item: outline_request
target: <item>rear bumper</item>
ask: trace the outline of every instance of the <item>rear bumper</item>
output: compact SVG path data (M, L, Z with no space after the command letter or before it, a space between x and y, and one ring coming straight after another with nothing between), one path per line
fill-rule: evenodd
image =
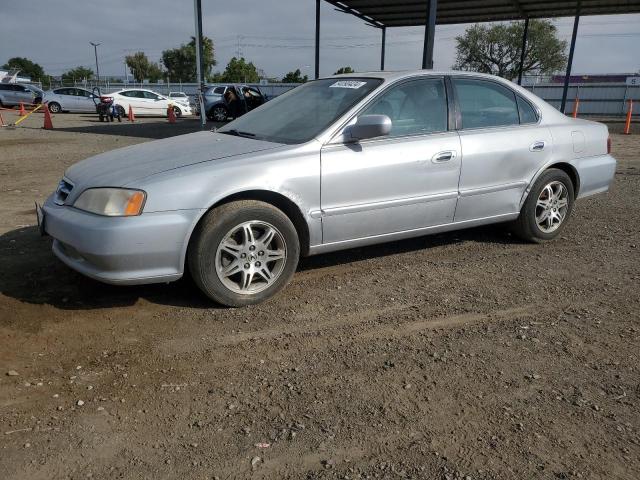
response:
M576 168L580 182L579 194L577 198L583 198L592 195L608 191L611 184L614 178L616 166L616 159L609 154L576 159L570 162Z
M51 196L43 206L44 214L44 230L54 239L53 250L56 256L71 268L87 276L106 283L117 284L135 284L169 282L179 279L183 273L186 244L188 237L199 217L201 209L148 213L135 217L103 217L78 210L68 206L55 205Z

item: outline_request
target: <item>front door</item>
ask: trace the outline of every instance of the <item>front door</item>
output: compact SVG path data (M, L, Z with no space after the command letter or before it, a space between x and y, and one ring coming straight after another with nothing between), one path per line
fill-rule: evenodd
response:
M405 81L386 90L358 115L379 114L387 115L392 120L392 130L388 136L365 140L352 144L328 144L321 149L321 203L324 244L452 223L457 200L460 165L460 141L457 132L448 130L446 92L443 78L430 77Z
M551 157L552 139L549 128L538 125L537 113L529 102L498 82L482 79L459 77L452 80L460 110L462 123L459 133L463 153L460 180L460 196L455 216L455 222L519 213L520 202L527 187L536 172Z

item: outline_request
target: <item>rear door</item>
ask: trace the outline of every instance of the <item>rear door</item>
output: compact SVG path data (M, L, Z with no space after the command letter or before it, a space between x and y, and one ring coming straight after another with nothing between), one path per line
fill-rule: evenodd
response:
M387 115L392 121L392 132L387 136L363 140L357 143L326 144L321 151L321 203L324 244L387 234L449 223L453 221L457 198L460 166L460 143L458 133L449 129L447 100L444 77L425 77L402 82L387 89L357 115L378 114Z
M452 77L453 85L461 123L459 130L462 152L462 161L460 179L460 196L455 216L455 222L519 213L521 199L536 171L550 158L552 147L552 138L548 127L540 126L537 110L526 100L511 89L499 82L483 78L463 77Z

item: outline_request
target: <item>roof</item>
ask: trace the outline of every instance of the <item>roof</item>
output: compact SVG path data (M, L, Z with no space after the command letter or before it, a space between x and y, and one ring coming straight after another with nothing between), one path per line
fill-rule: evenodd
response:
M530 18L548 18L576 15L577 0L564 1L546 0L438 0L436 20L436 25L515 20ZM377 27L397 27L426 25L426 0L325 0L340 10L354 15ZM640 13L640 0L582 0L580 15L594 15Z

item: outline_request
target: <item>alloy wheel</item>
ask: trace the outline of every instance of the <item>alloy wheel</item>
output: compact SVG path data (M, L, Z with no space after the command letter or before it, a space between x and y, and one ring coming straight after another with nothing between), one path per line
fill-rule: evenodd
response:
M535 213L537 226L543 233L550 233L558 229L566 217L569 205L568 196L568 190L562 182L558 181L553 181L546 185L540 193L537 200Z
M284 269L287 258L286 244L284 237L278 229L269 223L260 221L248 221L234 227L224 236L217 249L215 260L216 274L225 287L238 294L254 294L262 291L271 286L278 278Z

